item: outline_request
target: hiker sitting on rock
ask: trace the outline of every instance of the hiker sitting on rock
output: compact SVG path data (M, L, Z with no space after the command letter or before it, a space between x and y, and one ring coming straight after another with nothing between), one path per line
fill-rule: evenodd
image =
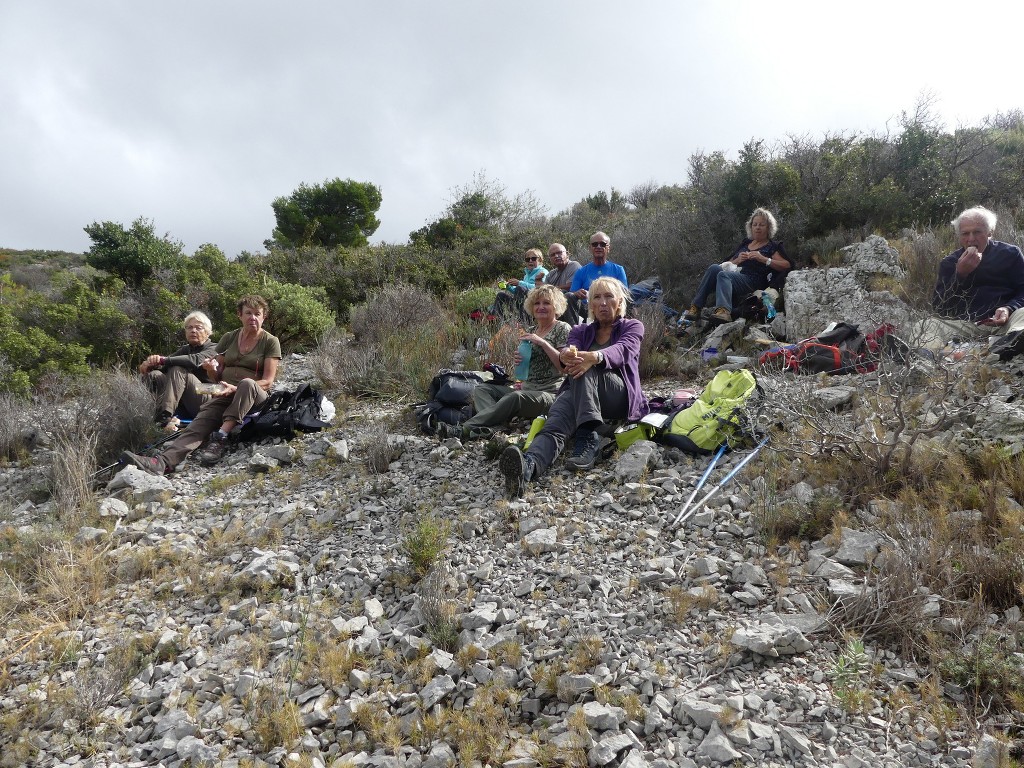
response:
M275 379L282 354L279 339L261 328L268 313L268 305L261 296L243 296L236 304L242 327L223 335L216 345L216 357L204 361L202 365L211 381L221 385L221 389L204 404L189 426L168 443L161 453L154 457L141 456L127 451L121 455L121 463L132 464L152 474L162 475L172 470L209 437L207 446L200 456L201 463L207 467L218 462L225 452L228 433L254 408L264 401Z
M547 413L563 380L558 350L566 346L570 328L568 324L556 319L565 311L567 303L562 291L554 285L543 285L532 290L525 299L524 310L536 321L533 329L522 333L520 340L527 343L529 360L524 361L522 352L517 352L515 360L518 369L523 361L528 367L528 376L512 385L487 382L478 385L473 392L475 415L460 425L438 424L441 437L457 437L461 439L487 438L494 432L491 428L506 424L514 417L531 420L540 415Z
M543 267L543 254L539 248L531 248L524 253L524 274L521 280L508 280L508 288L501 290L496 296L494 307L495 314L502 316L520 316L524 301L529 291L542 284L548 270Z
M215 355L215 344L210 338L213 326L207 315L199 311L193 311L184 318L183 326L187 343L168 356L150 355L138 367L145 383L158 396L154 420L160 427L175 431L178 423L173 414L179 411L190 419L194 417L208 397L196 392L196 386L209 381L206 373L200 364Z
M945 319L932 322L926 332L925 344L932 340L934 346L941 346L951 338L982 339L990 335L1003 335L990 346L990 351L1005 359L1024 351L1024 264L1024 255L1018 246L992 240L998 217L991 211L980 206L964 210L952 223L962 246L941 260L932 305Z
M746 237L725 263L710 265L705 271L690 307L683 315L683 319L690 322L699 322L702 308L711 295L715 295L715 308L711 317L713 323L732 322L734 310L743 299L756 291L768 288L770 274L791 269L792 265L784 251L782 243L773 240L778 228L777 222L771 212L763 208L756 208L745 223Z
M561 452L567 439L575 434L574 452L565 464L577 471L591 469L596 462L604 441L598 431L607 421L620 419L639 420L649 409L640 385L639 354L645 328L640 321L626 318L626 286L616 278L600 277L593 282L588 293L591 323L574 326L568 335L569 346L559 352L559 363L568 376L550 409L545 424L525 454L516 446L509 446L501 455L499 463L509 497L522 496L528 482L541 476Z

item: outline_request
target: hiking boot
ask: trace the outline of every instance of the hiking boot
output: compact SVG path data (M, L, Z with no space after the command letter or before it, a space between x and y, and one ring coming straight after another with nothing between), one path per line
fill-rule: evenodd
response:
M167 471L163 460L161 456L154 457L142 456L129 451L124 451L120 456L119 460L121 464L134 466L152 475L163 476Z
M499 468L504 478L506 493L510 499L521 497L525 494L527 484L532 480L535 473L535 466L533 458L522 453L518 446L509 445L502 453L499 459Z
M460 440L464 439L464 431L462 425L453 425L443 422L437 422L434 434L441 440L452 438Z
M494 429L487 427L471 427L463 439L466 440L489 440L493 437L495 433Z
M696 306L695 304L691 304L690 308L682 313L682 321L694 323L699 321L701 316L701 308Z
M223 457L227 449L227 443L226 436L217 431L212 434L206 447L201 453L199 459L202 466L212 466L219 462Z
M586 471L593 468L599 458L603 444L603 440L599 434L592 430L578 430L576 433L573 454L566 461L566 465L576 471Z
M732 313L727 307L717 307L712 314L710 318L710 321L715 324L720 324L732 322Z

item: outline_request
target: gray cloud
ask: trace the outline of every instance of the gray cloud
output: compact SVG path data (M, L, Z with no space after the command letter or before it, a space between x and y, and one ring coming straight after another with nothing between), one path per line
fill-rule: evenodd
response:
M150 4L41 1L0 6L0 45L7 63L0 77L0 246L85 250L83 226L97 219L129 222L141 214L192 249L212 241L231 254L259 248L274 226L269 202L302 183L349 177L378 184L385 194L377 239L398 242L444 210L451 190L482 170L514 192L531 190L553 213L596 191L645 181L684 182L687 157L697 149L737 151L745 140L838 130L879 131L926 88L936 92L944 120L970 122L1013 107L1014 73L994 68L977 84L953 51L952 5L928 4L928 19L917 11L869 1L850 11L821 4L730 2L479 2L241 2ZM1000 28L1024 19L1024 11L1001 9Z

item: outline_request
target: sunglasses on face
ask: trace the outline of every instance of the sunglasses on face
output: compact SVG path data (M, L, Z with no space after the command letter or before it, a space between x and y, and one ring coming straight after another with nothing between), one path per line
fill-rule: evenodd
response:
M603 249L608 247L608 243L604 242L591 242L590 245L593 248L598 248Z
M525 260L527 263L532 262L539 261L539 257L535 257L531 256L532 257L526 257Z

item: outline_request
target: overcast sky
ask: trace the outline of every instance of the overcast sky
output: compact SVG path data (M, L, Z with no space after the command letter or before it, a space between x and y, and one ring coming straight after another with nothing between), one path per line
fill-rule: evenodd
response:
M95 220L128 223L142 215L193 251L203 242L217 243L228 255L259 250L275 225L270 203L300 185L338 177L374 182L384 193L376 242L406 242L408 234L443 213L454 187L465 186L479 170L516 193L531 190L553 215L601 188L627 190L640 182L685 183L687 157L696 150L723 150L734 160L744 141L841 131L884 132L927 91L937 98L935 109L947 127L978 124L985 115L1024 107L1020 60L1024 2L797 2L593 0L306 2L183 0L162 3L50 0L0 0L0 247L85 251L90 243L82 228Z

